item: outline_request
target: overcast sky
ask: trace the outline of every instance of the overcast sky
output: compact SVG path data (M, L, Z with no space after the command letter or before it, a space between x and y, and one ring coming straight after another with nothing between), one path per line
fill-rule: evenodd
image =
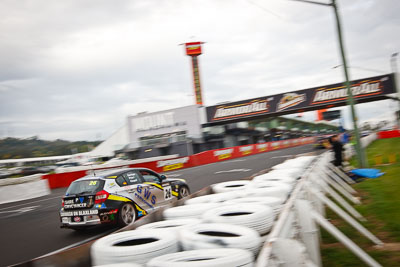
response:
M239 100L319 86L343 81L342 68L332 68L341 64L332 8L284 0L116 0L70 0L66 1L40 0L0 0L0 137L26 137L37 135L42 139L93 140L106 138L125 123L127 115L145 111L155 111L193 104L194 100L190 61L179 44L191 41L207 42L199 59L204 101L207 106L220 102ZM389 59L393 53L400 51L400 0L338 0L344 31L345 43L352 79L374 76L391 72ZM395 102L387 100L356 106L361 120L387 118L396 108ZM313 119L315 114L306 114L306 118ZM345 116L348 122L349 115L346 108Z

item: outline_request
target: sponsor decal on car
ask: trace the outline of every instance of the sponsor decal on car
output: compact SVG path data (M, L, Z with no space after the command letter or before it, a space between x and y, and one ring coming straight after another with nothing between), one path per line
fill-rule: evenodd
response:
M151 208L154 208L154 206L156 203L157 199L155 195L151 192L150 188L146 187L142 188L144 187L141 185L137 185L137 189L135 193L134 192L135 196L136 197L142 201Z
M214 152L214 156L218 158L218 160L221 160L226 159L232 157L233 150L232 148L230 149L226 149L215 151Z
M99 209L103 209L107 208L105 204L106 203L101 203L103 204L99 204L95 205L95 208Z
M109 210L111 211L101 213L100 215L107 215L116 214L118 211L118 209L113 209L115 210Z
M64 202L64 207L65 209L76 208L82 208L87 207L87 203L83 203L84 199L84 197L80 197L78 198L66 200ZM76 203L76 202L80 202L81 203Z
M99 211L95 209L93 210L81 210L77 211L61 212L60 215L62 217L82 216L85 215L96 215L100 212Z

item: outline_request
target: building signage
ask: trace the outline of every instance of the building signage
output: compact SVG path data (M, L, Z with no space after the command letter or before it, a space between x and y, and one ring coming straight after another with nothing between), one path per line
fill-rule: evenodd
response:
M234 102L222 105L218 105L207 107L207 122L211 124L223 122L234 122L246 119L255 119L268 116L277 116L292 113L300 112L343 106L347 104L347 91L346 86L342 83L307 89L286 93ZM355 101L360 103L384 99L386 94L391 94L396 92L394 82L393 74L389 74L351 81L351 90L354 97Z
M174 119L174 112L166 112L168 113L163 113L136 118L133 121L133 125L135 129L136 132L151 130L169 127L173 126L175 124Z

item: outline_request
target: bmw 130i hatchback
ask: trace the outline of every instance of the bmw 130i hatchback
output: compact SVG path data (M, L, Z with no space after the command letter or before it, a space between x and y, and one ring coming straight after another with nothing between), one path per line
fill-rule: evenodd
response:
M87 176L79 179L71 183L62 200L62 206L60 213L61 227L80 230L90 226L102 224L118 224L121 226L125 226L133 222L137 219L145 215L154 211L158 208L166 205L190 194L189 188L184 179L167 179L166 175L161 175L149 169L143 168L131 168L103 172Z

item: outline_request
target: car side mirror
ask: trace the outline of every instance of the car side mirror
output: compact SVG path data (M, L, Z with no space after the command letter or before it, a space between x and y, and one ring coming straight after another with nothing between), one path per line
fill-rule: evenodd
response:
M160 175L160 179L163 180L167 179L168 178L164 175Z

